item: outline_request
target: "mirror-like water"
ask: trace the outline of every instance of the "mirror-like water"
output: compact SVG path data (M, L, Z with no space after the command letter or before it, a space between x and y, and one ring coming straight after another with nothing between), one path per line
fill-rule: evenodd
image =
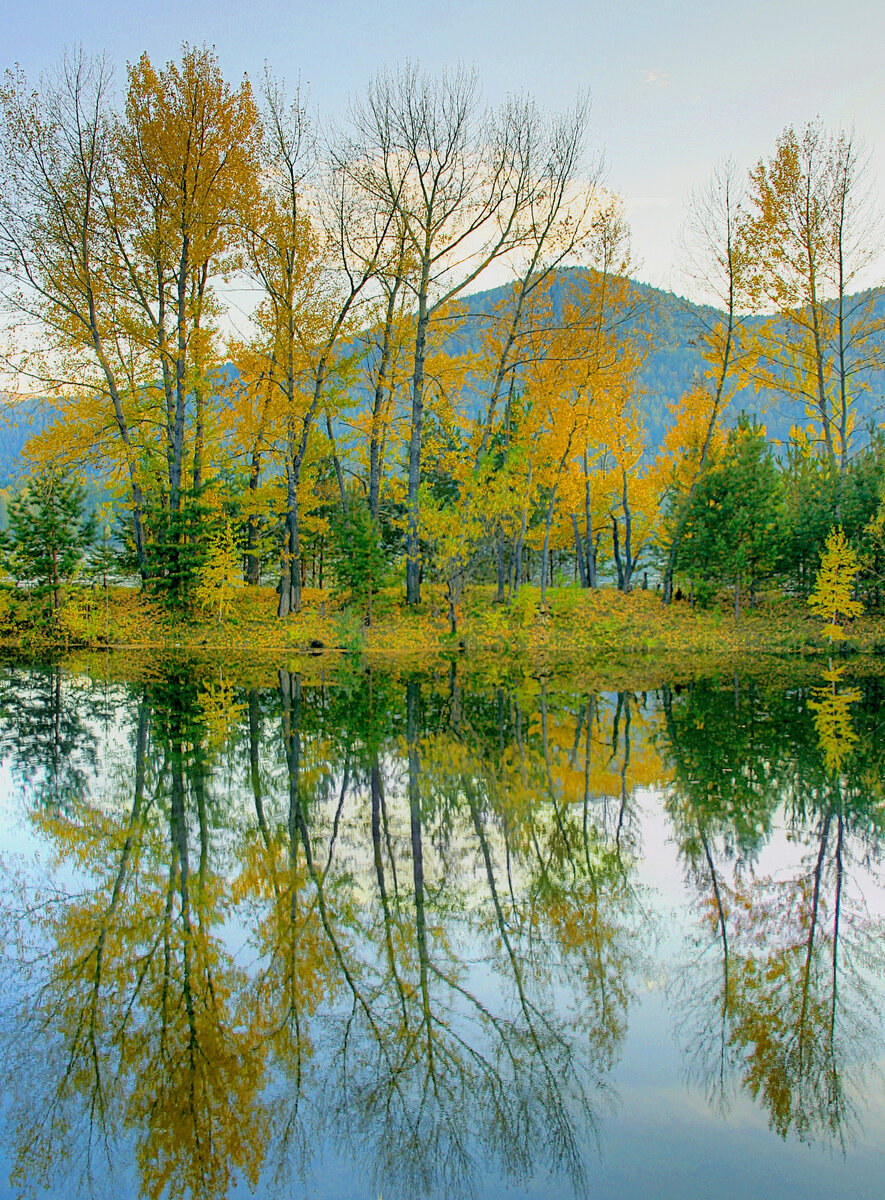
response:
M220 1198L239 1195L346 1198L783 1196L881 1198L885 1166L883 1060L885 684L832 670L772 681L736 676L644 691L506 677L463 666L397 676L368 668L286 671L248 687L216 665L163 660L133 681L96 681L49 666L6 666L0 678L1 995L0 1004L0 1195Z

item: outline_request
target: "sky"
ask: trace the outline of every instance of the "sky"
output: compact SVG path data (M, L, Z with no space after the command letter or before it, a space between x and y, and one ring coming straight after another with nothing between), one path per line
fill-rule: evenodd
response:
M632 227L638 278L682 293L692 289L679 270L676 245L691 187L702 185L726 154L744 168L773 153L778 134L789 124L800 126L818 116L829 126L853 127L870 151L873 178L885 196L885 4L871 0L771 0L724 4L717 0L546 0L411 0L274 0L114 0L17 0L8 4L0 38L0 67L19 63L29 77L52 67L66 47L81 46L89 53L106 51L124 79L125 65L145 51L157 65L178 57L182 41L215 45L223 71L233 81L245 72L257 80L267 62L277 76L308 85L312 105L323 119L342 116L350 95L358 94L375 71L410 58L432 71L460 63L476 66L487 100L496 104L513 92L530 92L545 109L561 110L585 90L592 100L590 149L606 156L608 186L623 195Z

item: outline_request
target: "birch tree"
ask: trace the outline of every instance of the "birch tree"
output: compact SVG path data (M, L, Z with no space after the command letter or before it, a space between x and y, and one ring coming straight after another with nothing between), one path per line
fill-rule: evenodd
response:
M754 307L767 305L778 314L762 330L759 382L780 392L803 407L803 415L810 418L825 460L833 472L844 478L851 451L853 401L868 383L870 369L883 363L885 322L873 315L873 294L857 290L863 274L879 251L881 224L867 185L868 159L853 131L830 132L817 120L799 131L789 126L779 138L773 158L760 161L750 173L750 215L745 227L746 256L755 266L748 278L749 296Z
M742 337L746 308L747 244L742 232L746 213L743 183L734 162L727 159L716 168L708 184L692 193L689 214L681 237L684 273L712 306L693 306L696 323L695 338L706 363L705 375L682 398L672 433L667 434L674 452L676 440L683 440L683 454L674 456L682 478L672 479L673 511L662 591L663 604L672 602L673 575L685 529L686 518L698 483L705 469L728 402L740 376L741 359L747 355L746 339Z
M425 372L429 327L434 317L483 274L491 264L524 243L531 225L532 205L542 191L532 150L538 131L535 110L528 100L511 100L497 112L484 106L475 72L458 69L433 77L409 62L394 72L381 71L351 108L352 137L344 162L354 179L380 211L395 211L406 236L414 272L406 283L414 298L415 318L410 391L406 549L406 593L410 605L420 600L419 538L421 462L425 398Z

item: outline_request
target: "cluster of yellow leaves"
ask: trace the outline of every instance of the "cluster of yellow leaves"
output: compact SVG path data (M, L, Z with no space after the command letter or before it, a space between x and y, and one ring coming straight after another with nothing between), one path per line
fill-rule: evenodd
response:
M201 569L195 595L197 605L206 615L215 617L219 625L223 623L229 611L234 594L243 586L242 574L240 569L241 557L236 531L231 520L227 519L220 523L216 531L209 537L205 561Z
M863 604L852 597L851 592L860 567L858 556L846 539L843 529L839 526L830 530L825 547L821 554L821 565L812 591L808 598L808 604L814 613L825 621L825 631L830 642L844 639L845 634L842 622L853 619L863 612Z

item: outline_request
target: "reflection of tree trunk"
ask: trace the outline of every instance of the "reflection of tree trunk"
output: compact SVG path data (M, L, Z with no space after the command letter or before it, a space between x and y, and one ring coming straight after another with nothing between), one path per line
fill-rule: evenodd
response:
M595 704L595 696L590 695L587 700L584 767L583 814L583 840L586 864L592 880L593 874L590 858L589 847L589 808L590 786L591 741Z
M381 836L381 813L383 800L381 771L377 752L374 753L371 771L371 801L372 805L371 826L375 872L382 906L388 962L401 1004L404 1026L408 1028L408 1013L404 991L397 968L395 951L393 943L393 933L389 902L385 880Z
M372 1013L371 1008L346 960L332 923L325 896L323 875L317 870L301 790L300 770L301 762L301 676L281 669L279 675L283 714L282 729L289 779L289 802L288 829L293 878L292 910L293 924L295 917L296 889L294 885L294 870L299 843L304 852L307 874L314 887L321 924L355 1003L361 1008L382 1052L388 1058L388 1051Z
M490 849L476 800L471 790L467 795L473 826L481 849L489 891L493 904L498 931L510 965L519 1000L520 1009L525 1020L532 1046L535 1060L540 1062L551 1089L551 1094L557 1095L561 1094L561 1077L552 1069L538 1034L535 1020L537 1009L532 1004L525 992L521 961L514 949L500 901L496 884ZM570 1157L575 1157L574 1147L569 1147L567 1151ZM561 1132L566 1133L563 1125Z
M175 731L171 748L171 798L170 829L175 855L178 865L178 886L182 927L182 990L188 1022L188 1053L189 1103L195 1130L200 1127L197 1118L198 1104L195 1092L198 1043L195 1002L193 990L193 955L194 945L190 903L189 866L184 765L185 745L179 731Z
M200 852L198 878L202 895L205 887L206 875L208 865L209 845L208 814L207 814L203 767L202 761L198 759L193 768L193 791L196 797L200 837Z
M103 916L96 941L94 970L90 1006L89 1042L94 1071L100 1112L104 1115L104 1099L99 1060L99 1050L96 1038L99 1016L99 1005L108 928L120 902L138 826L140 822L144 791L147 739L150 711L148 703L144 698L139 704L133 803L130 812L129 826L123 846L110 900Z
M624 700L625 715L624 736L624 750L620 774L621 782L619 809L615 838L619 863L621 850L621 837L627 809L628 792L627 783L627 775L630 762L631 750L631 737L630 733L631 713L630 695L625 693ZM619 692L618 711L620 712L622 696Z
M548 788L548 792L553 808L558 830L562 839L563 851L572 868L573 879L576 879L576 867L572 856L570 841L562 820L557 802L550 760L547 711L546 683L542 682L541 687L540 705L542 728L542 742Z
M264 809L263 798L263 791L260 774L260 726L259 693L253 688L249 693L248 707L250 780L257 822L263 845L268 856L268 865L270 869L271 881L275 896L279 897L279 882L272 856L272 840Z
M806 948L805 962L802 975L802 995L798 1029L800 1074L803 1055L814 940L816 932L819 908L821 881L831 822L831 814L827 813L822 822L821 828L819 852L813 876L813 888L811 910L811 917Z
M717 912L717 921L721 936L723 955L723 977L722 1000L720 1012L720 1095L724 1096L728 1014L730 993L729 972L729 947L725 912L717 873L706 833L699 825L698 829L708 866Z
M260 720L258 692L253 688L249 693L248 703L250 780L258 825L266 848L269 847L270 837L263 805L263 792L260 776Z
M837 817L837 836L835 852L836 881L835 888L832 957L830 1036L831 1053L833 1047L836 1013L839 925L840 921L843 878L843 844L844 822L841 812Z
M423 849L420 803L420 760L418 748L419 730L420 685L416 677L410 677L407 683L407 735L409 778L409 802L417 949L419 958L421 996L427 1041L428 1069L432 1077L435 1077L432 1028L432 1013L429 994L428 977L429 954L427 949Z
M300 735L301 713L301 674L290 674L286 669L279 669L279 679L282 702L284 747L287 761L289 790L288 829L291 868L294 873L299 839L300 793L300 768L301 746Z

